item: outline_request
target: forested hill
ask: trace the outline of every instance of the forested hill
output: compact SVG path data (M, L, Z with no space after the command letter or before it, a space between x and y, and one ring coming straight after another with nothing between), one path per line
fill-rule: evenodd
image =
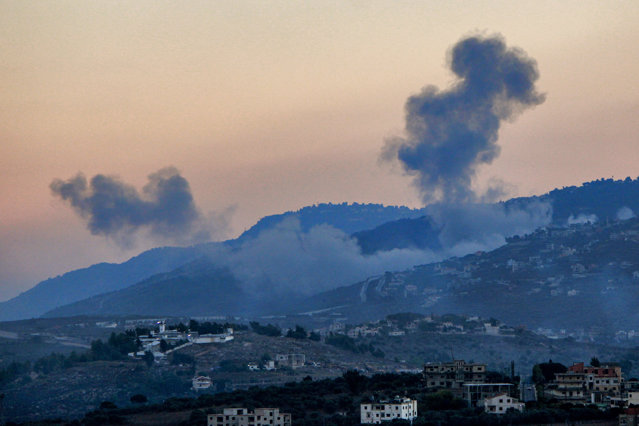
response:
M280 214L267 216L261 219L252 227L243 233L239 238L241 240L255 237L264 230L269 229L287 218L295 218L299 220L302 231L307 231L315 225L328 224L349 234L368 229L374 228L384 223L407 218L416 218L425 215L425 209L413 209L403 206L385 206L381 204L371 204L349 203L344 202L339 204L325 203L305 207L296 211L290 211Z
M553 209L553 225L566 225L571 217L575 220L579 220L580 214L584 220L590 215L595 215L598 221L611 221L619 218L626 219L630 217L618 217L619 215L628 214L629 210L621 210L625 207L633 212L639 212L639 177L633 180L628 176L625 180L601 179L583 183L581 186L571 186L553 190L546 194L536 197L526 197L514 198L504 203L508 205L526 204L534 199L551 202Z

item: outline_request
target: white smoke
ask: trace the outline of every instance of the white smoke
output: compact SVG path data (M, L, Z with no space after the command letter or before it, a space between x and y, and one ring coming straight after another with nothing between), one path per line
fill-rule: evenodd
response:
M256 294L267 292L271 294L282 294L286 293L309 295L355 283L368 277L388 271L404 270L416 265L439 261L452 256L460 256L479 251L488 251L505 244L507 237L529 233L551 222L552 209L548 203L534 202L523 208L507 208L503 205L474 205L440 206L432 209L435 222L440 226L442 250L436 251L403 248L363 255L355 239L342 231L328 225L317 225L304 233L297 218L287 218L274 227L264 231L253 239L244 241L240 247L232 250L223 250L211 255L213 261L220 266L229 267L246 291Z
M584 213L580 214L576 217L572 215L571 214L567 220L567 226L574 225L593 224L597 222L598 221L598 217L594 214L582 214Z
M636 217L635 212L634 214L633 210L626 206L624 206L617 211L616 218L619 220L626 220L631 219Z

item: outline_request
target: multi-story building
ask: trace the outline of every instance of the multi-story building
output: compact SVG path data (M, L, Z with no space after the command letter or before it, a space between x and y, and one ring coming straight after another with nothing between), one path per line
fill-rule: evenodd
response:
M556 373L554 381L547 385L544 391L545 395L550 398L555 398L562 401L573 403L582 403L586 402L588 396L586 393L586 384L587 378L585 374L573 371L569 371L565 373Z
M622 399L623 377L620 366L607 365L596 367L590 366L586 367L583 362L576 363L569 367L566 373L559 373L555 374L555 379L545 387L544 393L547 397L573 403L583 403L581 404L609 402Z
M425 364L423 370L424 384L427 389L443 389L462 390L465 383L481 383L485 382L486 376L486 365L477 363L467 363L462 360L454 360L456 361L445 363L431 363Z
M377 424L395 419L402 419L411 421L417 417L417 401L407 398L401 398L397 397L392 401L386 401L367 403L360 406L361 424Z
M623 377L621 367L610 365L605 365L597 367L590 366L586 367L583 362L572 364L572 366L567 369L570 372L580 373L586 375L586 388L589 393L595 392L602 393L612 396L616 396L620 393L623 382Z
M225 408L221 414L208 414L207 426L291 426L291 414L287 413L280 413L278 408L257 408L253 411L243 408Z

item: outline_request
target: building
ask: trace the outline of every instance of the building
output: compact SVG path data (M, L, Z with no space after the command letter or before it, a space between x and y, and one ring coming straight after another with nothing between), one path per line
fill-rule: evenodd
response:
M303 367L305 364L305 354L277 354L275 358L276 363L278 367L289 367L294 369L299 367Z
M621 367L610 365L604 365L597 367L590 366L585 367L583 362L573 364L567 371L584 374L586 378L585 389L591 393L602 393L611 396L619 396L623 382L623 377Z
M225 332L216 334L200 334L196 332L189 333L188 338L192 342L197 344L220 343L225 343L234 340L233 332L233 328L227 328Z
M374 402L360 405L361 424L377 424L395 419L402 419L411 421L417 417L417 401L409 398L401 398L397 397L392 401L383 401L376 403Z
M586 393L586 384L587 378L585 374L572 371L569 371L565 373L556 373L554 381L546 386L543 393L550 398L555 398L562 401L573 403L585 403L588 396Z
M510 383L467 383L463 385L463 399L465 400L469 407L482 407L485 399L493 397L497 395L504 394L510 396L514 385Z
M487 413L500 415L505 413L510 409L518 411L523 412L525 405L524 403L520 402L516 399L509 396L505 393L502 393L491 397L484 399L484 408Z
M586 367L583 362L575 363L569 368L566 373L555 374L555 380L547 385L544 390L545 396L567 402L581 404L587 404L606 403L616 400L620 400L622 396L622 392L624 381L620 366L606 365L596 367L590 366Z
M243 408L225 408L221 414L209 414L207 417L207 426L291 426L291 413L280 413L278 408L257 408L253 411Z
M197 376L192 379L192 387L195 391L207 389L211 387L212 385L212 381L210 377L206 376Z
M486 374L486 364L468 363L462 360L456 360L448 363L429 363L424 365L423 372L424 384L427 389L441 389L462 390L465 383L481 383L485 382Z

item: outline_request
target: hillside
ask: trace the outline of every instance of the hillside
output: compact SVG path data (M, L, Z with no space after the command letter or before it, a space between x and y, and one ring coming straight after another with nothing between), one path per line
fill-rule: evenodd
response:
M371 260L366 255L387 252L396 248L425 249L432 250L439 258L455 253L468 253L474 250L498 247L506 237L528 232L546 223L543 216L535 218L534 203L552 203L552 224L558 226L598 219L602 222L614 220L619 216L630 217L639 209L639 180L600 180L587 183L579 187L566 187L538 197L515 198L504 203L454 211L447 215L445 224L422 214L427 210L414 210L403 207L386 207L375 204L322 204L283 214L265 217L238 239L223 243L226 248L250 247L263 230L271 229L285 218L297 218L302 233L316 225L326 224L353 235L363 254L362 261ZM146 252L122 264L100 264L45 281L10 301L0 304L0 319L14 319L37 316L50 310L94 296L123 289L155 274L168 272L198 258L213 248L215 243L188 248L164 248ZM279 270L285 272L286 265L278 266ZM73 308L72 312L91 313ZM490 226L485 223L488 217L491 221ZM197 294L191 294L191 298L197 299Z
M0 383L0 391L5 393L5 420L20 421L58 417L67 419L79 416L91 409L97 409L102 401L111 401L120 407L129 405L131 395L145 394L151 403L157 403L169 397L197 397L198 393L190 389L192 376L205 373L214 381L215 387L206 392L267 388L274 385L307 381L309 375L314 381L325 378L339 377L349 370L357 370L365 374L411 371L418 372L425 362L449 361L452 351L456 358L486 363L490 370L500 372L506 371L514 360L516 372L524 377L530 375L533 365L550 359L569 365L574 361L587 360L593 356L621 363L627 379L637 374L637 350L585 343L576 343L570 339L554 340L523 330L507 336L492 336L473 331L469 319L448 315L435 320L442 324L450 322L466 324L465 330L452 332L426 329L423 325L432 323L423 321L416 328L391 322L407 334L399 336L390 335L384 325L377 336L355 339L355 350L342 349L323 341L259 335L251 331L236 332L234 340L223 344L192 345L180 349L163 362L148 367L142 360L125 359L114 361L100 361L78 362L48 371L40 369L30 376L25 374L5 384ZM298 368L250 371L245 366L250 362L257 362L265 358L275 358L277 354L305 354L305 365ZM358 350L371 345L384 353L374 356L369 350ZM234 364L234 368L221 367Z
M584 183L580 186L564 187L539 196L513 198L507 201L494 204L496 214L513 212L518 210L525 211L532 202L547 203L553 208L550 223L555 226L562 226L589 221L613 221L619 219L627 219L634 216L634 212L639 211L639 178L635 179L626 178L625 180L602 179ZM477 232L458 222L472 221L472 207L466 217L446 218L446 208L438 226L429 215L437 212L437 206L432 206L424 209L426 216L415 218L404 218L353 234L362 248L363 253L370 254L395 248L412 248L438 250L442 247L442 227L461 227L464 234L468 235ZM503 227L501 231L502 235L509 236L518 234ZM458 214L460 210L452 210L451 213ZM498 230L494 223L490 224Z
M236 314L254 303L238 286L234 277L226 270L218 268L202 259L187 264L169 273L158 274L121 290L100 295L54 309L46 313L43 317L55 317L76 316L88 311L97 316L116 315L127 315L134 311L137 315L159 316L171 316L178 312L182 312L187 316L203 316L214 312L218 315L229 315Z
M346 316L351 322L378 318L380 314L404 311L443 313L447 312L500 318L509 323L557 330L568 329L578 338L588 339L620 332L621 336L639 328L639 314L633 304L639 296L639 219L609 223L576 225L566 228L545 228L525 237L514 237L505 245L491 252L481 252L428 265L414 267L410 270L385 274L354 285L316 295L297 307L299 312L325 310Z
M263 231L272 228L283 220L289 218L299 219L302 231L306 232L314 226L323 224L327 224L348 234L377 227L387 222L408 218L416 218L425 215L425 209L413 209L403 206L385 206L381 204L340 203L342 204L323 203L316 205L308 206L296 211L290 211L280 214L268 216L261 219L252 227L241 235L238 239L243 240L257 237Z
M206 251L206 245L185 248L173 247L157 248L147 251L120 264L102 263L69 272L57 277L45 280L14 298L0 304L0 321L37 317L54 308L87 298L99 294L125 288L152 275L173 270L201 256Z
M30 318L39 316L52 309L97 295L120 290L157 274L168 272L180 267L208 253L217 243L209 243L190 247L166 247L149 250L120 264L102 263L69 272L60 276L43 281L16 297L0 304L0 321ZM386 222L405 217L415 217L421 215L420 211L405 207L383 206L379 204L322 204L306 207L297 211L264 217L238 239L225 242L225 246L235 246L254 237L265 230L273 227L285 218L292 217L298 218L303 229L307 230L315 225L328 224L347 233L370 228Z

